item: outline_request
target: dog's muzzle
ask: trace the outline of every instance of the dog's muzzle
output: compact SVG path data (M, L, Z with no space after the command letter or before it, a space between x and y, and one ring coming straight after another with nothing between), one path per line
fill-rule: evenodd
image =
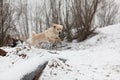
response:
M59 32L59 37L63 36L62 35L62 32Z
M59 36L60 35L63 33L59 32Z

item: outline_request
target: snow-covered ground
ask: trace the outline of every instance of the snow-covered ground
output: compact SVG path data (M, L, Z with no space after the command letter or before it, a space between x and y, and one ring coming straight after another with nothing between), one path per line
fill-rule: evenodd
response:
M20 80L20 78L28 72L29 72L35 69L39 64L44 62L45 61L49 61L48 64L44 70L42 75L39 80L120 80L120 24L115 24L117 25L114 25L98 29L95 31L99 33L98 34L91 38L80 43L74 43L76 42L70 43L69 42L67 47L71 49L65 49L55 52L57 51L51 50L53 51L48 50L40 49L33 48L29 50L30 49L23 49L25 48L20 49L20 47L16 48L3 47L1 48L9 52L6 57L0 57L0 80ZM59 60L61 59L65 59L65 61L63 60ZM53 53L57 52L56 53L56 54Z

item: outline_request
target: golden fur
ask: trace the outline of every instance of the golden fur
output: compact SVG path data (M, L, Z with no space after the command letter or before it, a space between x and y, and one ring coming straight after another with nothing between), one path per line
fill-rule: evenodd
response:
M59 33L62 32L63 26L61 25L55 24L53 23L51 28L48 29L43 32L37 34L34 32L32 32L32 37L30 41L29 42L30 46L38 47L38 44L42 42L49 42L53 44L54 43L57 41L57 42L61 43L61 40L59 36Z

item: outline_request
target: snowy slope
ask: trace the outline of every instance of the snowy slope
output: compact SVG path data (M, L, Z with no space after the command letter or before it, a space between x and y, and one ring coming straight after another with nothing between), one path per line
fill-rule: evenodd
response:
M68 47L71 47L71 49L61 50L62 51L57 51L57 54L50 53L52 52L56 52L47 50L39 49L34 48L29 50L27 49L23 49L23 47L20 51L16 51L19 49L17 48L2 48L6 50L6 51L10 51L8 55L4 57L0 57L0 80L11 80L8 78L11 78L13 80L19 80L20 77L27 72L31 71L39 64L37 63L41 63L47 60L49 61L48 64L39 80L120 80L120 36L120 24L118 24L110 26L103 28L98 29L95 31L99 33L95 36L91 38L80 43L74 43L76 42L70 43L68 43ZM62 58L68 60L64 62L58 59L58 58ZM22 66L26 64L25 68L26 67L29 66L27 70L25 69L24 71L24 66ZM20 54L24 54L26 55L25 57L19 56ZM17 73L21 73L22 71L22 75ZM4 77L8 75L10 76L8 77ZM13 76L16 74L16 77Z

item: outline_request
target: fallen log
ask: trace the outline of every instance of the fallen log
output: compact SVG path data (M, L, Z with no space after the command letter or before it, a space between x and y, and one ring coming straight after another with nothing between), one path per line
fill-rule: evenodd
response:
M0 56L6 56L7 52L1 49L0 50Z
M44 69L48 63L48 62L43 63L45 64L39 65L37 69L30 73L25 75L21 80L38 80L42 73Z

